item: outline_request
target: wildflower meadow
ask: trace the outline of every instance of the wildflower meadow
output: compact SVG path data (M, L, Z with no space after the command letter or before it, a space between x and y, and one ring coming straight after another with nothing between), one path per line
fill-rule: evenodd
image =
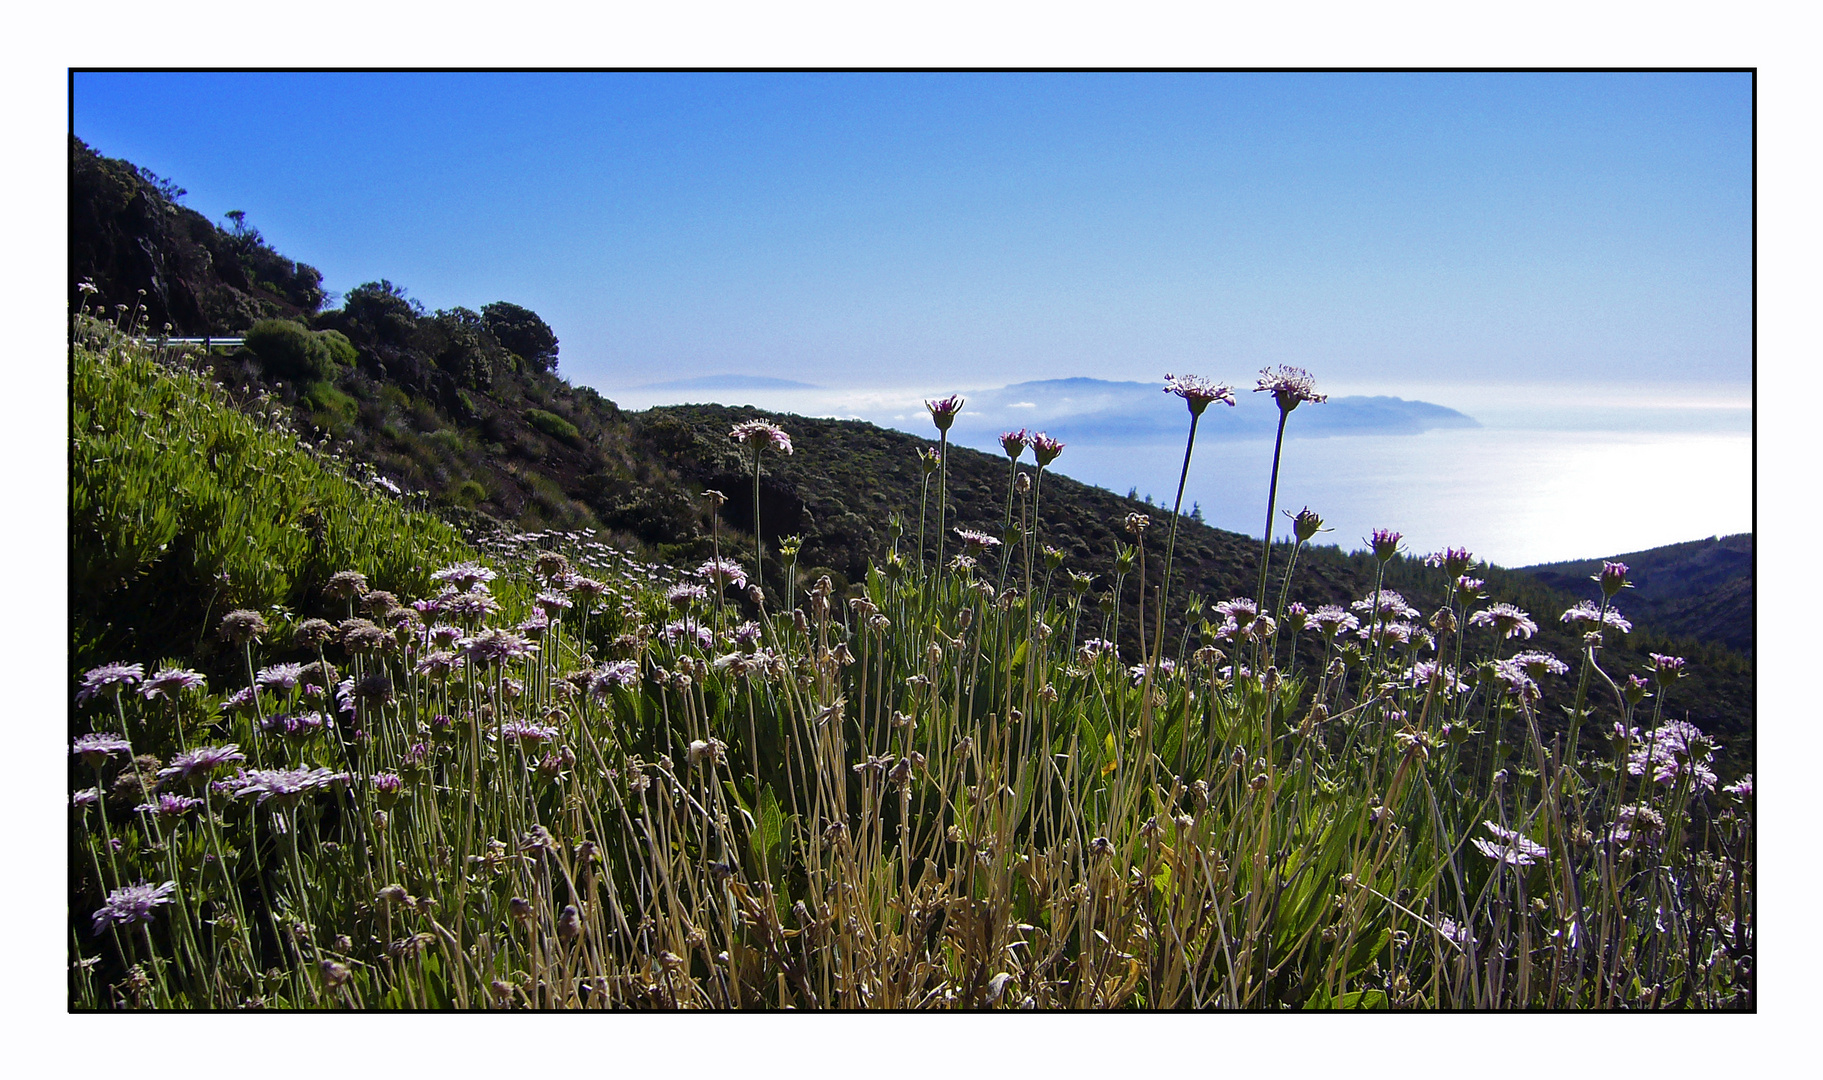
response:
M1319 512L1278 507L1278 463L1256 482L1265 525L1256 585L1249 595L1192 597L1172 575L1182 503L1123 521L1125 543L1111 565L1075 565L1046 541L1044 477L1068 447L1042 432L1010 431L999 532L950 519L946 494L955 395L928 403L936 441L918 455L919 516L893 520L890 550L846 590L800 566L796 541L718 531L712 559L682 568L647 562L583 529L459 537L281 431L220 403L178 357L90 320L74 345L76 517L104 522L117 574L164 542L134 510L159 490L194 492L180 512L239 536L218 558L257 592L205 611L216 667L199 671L194 640L159 641L161 664L98 656L75 672L70 751L70 1005L73 1009L1416 1009L1754 1009L1754 781L1716 774L1717 739L1678 717L1684 657L1619 667L1607 646L1626 632L1627 566L1608 562L1584 604L1530 612L1486 588L1471 552L1446 548L1426 560L1442 604L1422 611L1383 580L1403 545L1391 527L1366 538L1382 578L1348 605L1294 601L1300 557L1324 529ZM1197 376L1169 375L1159 404L1185 420L1184 478L1195 468L1197 426L1220 423L1238 390ZM1306 371L1276 367L1250 388L1278 403L1280 437L1325 400ZM787 425L751 420L727 433L752 466L756 518L762 469L794 449ZM313 527L270 540L268 520L307 490ZM1556 656L1529 642L1547 621L1576 630L1579 649ZM128 639L97 623L92 649Z

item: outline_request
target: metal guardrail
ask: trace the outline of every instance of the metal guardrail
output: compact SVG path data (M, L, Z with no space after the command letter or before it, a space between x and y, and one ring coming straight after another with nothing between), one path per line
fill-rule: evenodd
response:
M165 344L185 344L202 345L206 350L215 347L238 347L244 344L244 336L208 336L206 337L166 337L156 338L148 337L141 339L147 342L161 342Z

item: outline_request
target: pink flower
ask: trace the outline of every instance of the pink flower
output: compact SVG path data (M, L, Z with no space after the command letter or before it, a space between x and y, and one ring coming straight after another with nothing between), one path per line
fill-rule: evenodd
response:
M1314 388L1314 380L1306 370L1297 367L1281 366L1276 369L1262 369L1254 392L1269 392L1273 394L1281 412L1289 413L1301 402L1323 403L1327 401L1327 395L1317 393Z
M1221 401L1233 407L1236 403L1232 389L1226 384L1212 382L1193 375L1175 376L1167 373L1165 377L1164 393L1177 395L1185 400L1190 411L1195 416L1200 416L1211 402Z
M925 403L932 416L933 422L940 432L947 432L964 403L964 399L958 395L951 395L947 397L935 400L927 400Z
M743 443L757 452L769 444L777 450L790 456L794 451L789 435L779 427L764 421L755 420L734 425L729 436L732 441Z

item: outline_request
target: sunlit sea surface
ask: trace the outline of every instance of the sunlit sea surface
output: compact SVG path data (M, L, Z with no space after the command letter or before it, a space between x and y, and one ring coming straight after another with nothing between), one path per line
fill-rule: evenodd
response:
M1449 406L1477 419L1483 426L1420 433L1286 439L1281 466L1278 507L1292 512L1308 504L1334 530L1318 540L1357 549L1374 528L1396 529L1416 554L1459 545L1499 565L1512 566L1616 554L1672 543L1753 530L1753 411L1745 391L1642 394L1583 389L1571 395L1550 387L1430 387L1351 391L1388 394ZM1199 436L1184 496L1185 511L1196 503L1208 524L1255 536L1261 535L1272 454L1271 440L1226 441ZM934 438L916 392L816 390L724 392L609 391L626 408L710 399L808 415L852 417ZM1183 441L1136 443L1077 439L1066 448L1053 470L1124 494L1131 490L1169 509L1182 465ZM998 444L979 436L968 444L999 455ZM1220 406L1215 406L1204 424L1221 424ZM1281 515L1274 535L1286 537L1289 523Z

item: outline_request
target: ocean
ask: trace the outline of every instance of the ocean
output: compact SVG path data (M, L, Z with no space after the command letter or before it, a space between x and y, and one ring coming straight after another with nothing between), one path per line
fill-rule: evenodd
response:
M1314 411L1340 404L1350 387L1334 391L1331 406L1305 404L1290 416L1281 464L1278 509L1293 512L1308 504L1331 528L1316 541L1355 550L1376 527L1398 530L1413 554L1458 545L1495 564L1509 567L1624 553L1672 543L1753 530L1752 400L1740 388L1643 393L1631 388L1426 386L1354 391L1443 405L1480 425L1303 437L1298 432ZM1183 435L1166 437L1149 410L1189 418L1177 401L1158 395L1121 408L1147 408L1147 424L1114 424L1105 410L1091 423L1038 402L1018 401L958 420L956 442L999 455L998 428L1055 423L1071 436L1053 471L1170 508L1183 458ZM1197 506L1208 524L1258 537L1264 522L1273 446L1271 437L1255 437L1266 400L1241 393L1242 405L1253 413L1235 436L1221 426L1243 411L1214 405L1201 424L1184 495L1184 511ZM610 390L623 407L715 400L807 415L858 418L928 437L936 435L915 391L816 389L730 391ZM987 404L1036 396L989 388L971 393ZM1289 522L1281 515L1274 528L1276 537L1289 536Z

